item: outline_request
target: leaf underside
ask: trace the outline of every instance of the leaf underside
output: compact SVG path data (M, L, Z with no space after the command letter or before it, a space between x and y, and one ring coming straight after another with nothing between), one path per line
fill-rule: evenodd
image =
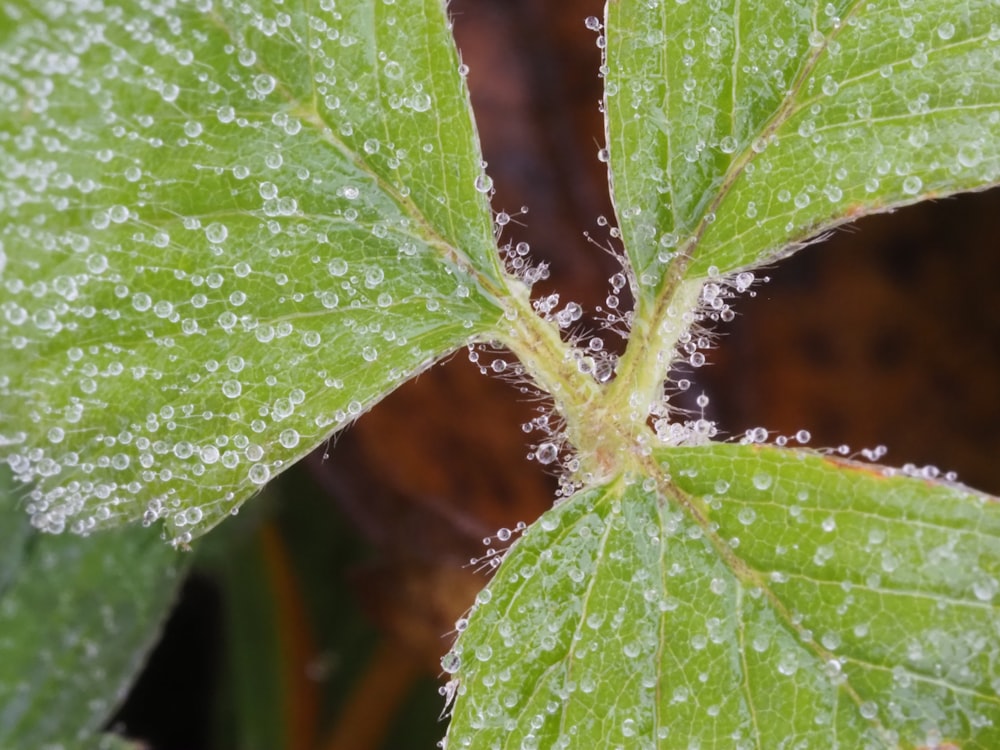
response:
M586 741L608 747L914 748L948 740L965 749L1000 747L1000 505L959 486L938 484L808 452L757 446L715 445L688 449L662 449L655 457L664 471L657 481L620 479L576 494L548 513L514 545L486 590L446 664L460 680L448 748L576 747Z
M39 528L83 532L136 519L168 519L167 534L183 542L208 529L267 481L403 381L452 349L492 329L501 314L496 299L502 276L482 179L479 149L441 0L315 4L192 0L175 4L107 3L60 14L58 6L7 2L0 11L0 281L5 292L0 307L0 448L20 479L34 483L29 510Z

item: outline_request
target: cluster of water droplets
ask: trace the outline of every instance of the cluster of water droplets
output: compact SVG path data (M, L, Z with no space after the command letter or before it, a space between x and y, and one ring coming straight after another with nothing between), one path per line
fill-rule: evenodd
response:
M549 276L549 269L546 262L532 261L530 245L526 242L520 241L515 243L505 243L499 249L501 258L507 272L519 279L531 288L536 282L546 280ZM508 214L500 213L497 218ZM506 224L498 224L499 228Z
M728 198L733 216L710 213L697 217L726 268L740 268L759 260L742 253L751 232L780 246L789 235L811 228L855 202L888 192L908 200L930 191L930 180L906 153L949 154L931 162L929 170L954 176L977 166L988 182L996 178L998 162L987 165L980 144L946 143L918 118L931 115L943 86L922 71L961 30L942 12L909 13L912 1L887 6L861 5L844 19L835 5L802 7L741 38L742 26L720 23L712 3L690 3L691 21L673 30L644 24L642 33L623 35L657 59L667 37L684 52L680 68L666 82L658 65L620 75L605 64L608 100L634 145L645 127L654 145L665 127L659 116L668 93L675 127L669 134L668 165L651 152L633 155L643 172L630 175L648 194L629 196L622 180L616 186L622 224L635 254L639 285L654 286L667 266L687 253L691 214L716 192L727 167L745 156L740 185ZM731 649L745 637L756 668L772 672L775 696L785 689L816 705L811 727L789 741L820 747L847 710L864 725L872 721L903 724L919 716L925 745L942 746L943 738L990 722L985 704L959 697L971 685L986 691L997 662L995 623L968 610L969 627L939 615L948 605L943 596L904 634L888 613L887 599L913 593L897 537L911 535L909 564L931 573L922 554L930 544L935 565L954 564L961 544L975 537L945 523L912 531L896 502L895 487L868 487L871 515L880 520L862 536L844 533L855 519L815 491L836 489L844 504L862 502L824 472L804 480L798 466L758 464L755 447L753 471L738 470L708 487L698 485L700 466L675 467L675 479L721 518L706 528L722 533L733 551L759 537L778 540L769 550L753 547L771 571L767 585L792 604L780 629L764 593L692 554L667 566L662 561L706 531L675 517L648 524L656 553L646 568L667 572L666 590L689 577L721 601L737 592L750 624L734 622L730 609L714 617L707 596L693 614L681 607L684 628L669 628L671 656L693 666L679 687L647 713L683 711L684 726L711 727L715 717L746 723L724 739L734 748L760 745L746 705L727 706L716 690L704 698L691 676L696 664L739 663ZM646 617L586 609L585 597L551 601L583 581L590 589L602 563L582 553L605 529L592 515L568 519L553 511L528 532L551 535L530 554L508 558L506 586L525 587L497 608L524 628L516 632L495 614L484 614L491 644L472 639L446 656L447 695L467 694L463 728L448 745L463 748L497 733L524 747L573 745L572 732L593 730L625 747L653 736L623 705L621 680L614 706L586 704L602 677L589 661L609 652L634 677L628 685L660 690L663 676L641 672L665 647L655 633L621 634L631 621L654 622L680 605L646 580L616 571L616 601L640 590L651 606ZM710 271L698 306L670 356L695 369L704 365L708 323L732 321L731 298L754 284L753 274L725 276ZM847 27L862 36L878 27L899 29L899 60L876 72L897 82L891 98L841 74L842 46L836 37ZM691 387L683 377L668 383L663 403L652 414L657 433L670 446L700 444L716 435L704 394L686 422L668 398ZM761 125L714 105L729 98L769 117L789 93L806 57L822 53L831 63L803 83L798 107L781 132L760 135ZM848 669L881 668L896 636L906 637L906 652L878 682L889 687L848 710L839 702ZM887 133L860 167L853 146L888 110L908 121L905 148L892 148L898 133ZM995 576L978 570L975 580L957 584L938 572L939 589L988 603L998 592ZM780 446L809 444L809 431L774 436L759 426L737 438L736 450L771 440ZM531 703L516 691L520 670L505 660L510 652L520 665L536 656L548 669L527 688ZM565 329L574 322L571 308L552 295L536 301L536 311ZM654 22L664 15L661 5L685 5L687 0L652 0L635 6L648 9ZM904 467L903 474L928 480L941 475L934 467ZM536 448L550 464L560 456L558 444L543 441ZM679 219L677 232L660 230L664 205ZM617 529L631 531L621 506L612 506ZM901 737L891 729L867 742L895 744ZM937 690L958 684L943 711ZM560 671L555 653L571 652L571 668ZM861 457L877 461L885 450L861 451ZM669 726L657 727L656 741L668 740ZM717 687L707 668L696 679ZM591 16L585 25L600 33L601 21ZM829 453L849 459L850 450L839 446ZM549 620L569 610L571 624ZM725 87L735 73L737 97ZM817 663L828 680L815 679ZM574 713L571 703L589 706Z
M138 15L128 8L95 6L60 15L57 3L16 25L0 58L0 119L18 126L0 129L0 202L7 220L0 229L0 338L4 343L0 390L6 412L0 431L0 452L19 479L33 485L26 505L39 529L84 533L130 519L167 522L167 534L182 544L215 523L322 438L360 415L375 399L501 314L480 295L468 268L471 261L491 268L490 229L470 220L437 186L450 183L457 164L477 190L484 178L465 153L456 158L437 127L419 127L419 118L430 117L437 86L464 107L461 84L451 68L439 74L412 63L412 30L387 2L375 78L365 49L363 21L326 0L294 17L279 7L205 0ZM467 260L443 245L480 253ZM311 63L301 70L285 70L300 58ZM457 227L444 241L435 232Z
M715 422L707 417L708 396L703 393L695 397L695 410L682 408L678 403L691 388L692 382L685 373L703 367L707 362L706 351L714 345L716 335L712 329L715 325L732 321L736 316L731 304L737 296L745 294L753 297L756 293L751 287L758 281L768 281L767 277L759 278L751 271L742 271L728 275L721 275L716 268L709 268L709 278L703 283L694 309L683 313L682 320L684 330L677 336L676 351L662 355L669 358L668 363L682 375L673 374L664 385L663 398L651 406L650 415L653 427L660 440L671 445L702 445L719 435Z
M490 571L496 569L501 563L506 553L517 538L521 534L527 529L527 523L519 522L512 528L503 527L497 530L494 535L483 539L483 544L486 548L483 555L469 559L469 565L478 571ZM463 632L467 626L469 613L458 620L455 625L456 634ZM482 591L480 597L489 597L489 593L483 594ZM477 598L477 603L480 603L480 598Z
M526 746L572 746L573 731L620 739L622 746L653 735L666 741L680 721L695 733L711 733L723 726L733 747L755 747L762 736L824 742L834 727L865 735L872 719L890 728L870 735L872 743L922 737L933 748L943 737L990 725L990 709L967 689L997 690L994 617L983 607L1000 595L996 572L965 563L992 554L979 529L957 527L945 520L915 524L901 510L911 506L907 490L867 470L853 474L832 469L819 454L767 454L734 443L709 460L683 451L664 452L664 468L676 489L701 499L708 513L708 526L694 523L685 513L656 499L656 482L638 481L624 489L591 489L544 515L507 556L500 580L482 592L473 609L455 628L468 634L441 661L449 680L441 694L461 700L452 747L491 736L516 737ZM767 687L773 705L810 713L809 731L753 722L754 707L715 688L729 679L737 696L746 682ZM718 535L736 555L747 544L758 569L769 571L762 585L740 578L706 545L705 534ZM937 484L929 501L947 515L950 503L963 500L963 488ZM614 711L595 711L593 701L613 679L617 697ZM848 715L840 700L847 680L862 694ZM608 672L624 664L635 678L624 685ZM592 605L612 588L618 609ZM962 617L952 618L953 598L963 603ZM882 675L874 685L859 676L861 672ZM675 717L650 727L649 716ZM930 581L919 593L912 589L916 579ZM544 664L545 680L530 670ZM703 701L699 685L713 685ZM676 648L664 650L664 632Z
M616 201L638 274L658 279L666 263L685 249L676 239L689 236L695 223L701 223L700 249L721 266L732 269L769 259L792 238L803 240L834 216L893 201L909 202L951 184L990 184L1000 178L1000 153L988 136L1000 125L1000 111L980 105L996 64L1000 28L988 3L978 4L962 24L947 9L909 4L867 4L846 12L834 4L802 4L802 13L790 11L752 29L728 22L707 4L688 3L683 25L665 29L659 7L674 5L673 0L651 0L627 15L645 32L618 37L622 54L604 61L607 101L614 121L621 123L619 140L599 152L602 160L618 154L617 170L628 170L628 180L616 180ZM679 58L668 77L655 65L625 65L622 60L657 59L667 39ZM723 185L726 191L725 212L704 211ZM601 21L591 17L586 26L600 33ZM645 153L623 156L624 145ZM660 121L665 106L670 123Z

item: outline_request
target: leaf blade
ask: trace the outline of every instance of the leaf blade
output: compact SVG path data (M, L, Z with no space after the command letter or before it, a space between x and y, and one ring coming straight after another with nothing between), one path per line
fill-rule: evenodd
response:
M84 531L133 519L169 519L169 534L182 543L217 523L263 483L433 360L494 328L502 313L496 297L506 284L495 249L487 198L473 186L481 172L478 146L442 3L437 0L408 0L391 7L365 2L340 11L299 3L284 7L190 3L144 16L128 1L101 13L48 18L29 4L6 6L0 75L7 96L0 117L0 158L5 166L2 279L10 292L0 323L4 450L20 479L37 482L31 510L39 527Z
M7 559L0 567L0 742L6 747L40 747L59 742L91 747L138 672L169 610L187 562L180 554L163 544L151 530L128 529L99 538L54 538L33 530L9 481L9 473L3 472L0 512Z
M1000 575L1000 505L967 490L910 477L882 475L877 467L844 465L814 453L753 446L714 445L654 451L672 477L656 491L620 480L581 492L552 510L515 545L481 599L446 666L460 678L448 746L473 747L590 742L601 746L674 747L695 743L772 748L800 742L819 747L916 747L949 740L963 747L987 748L996 744L1000 706L994 688L1000 678L996 596L981 600ZM899 559L888 572L865 551L870 531ZM942 571L940 559L922 560L923 547L947 538L951 565ZM879 569L884 589L900 588L899 595L874 590L873 569ZM891 500L881 516L868 516L887 494ZM930 603L916 607L905 586ZM824 565L829 586L814 583ZM942 674L927 674L935 662Z
M609 93L606 102L613 194L626 247L644 297L655 295L671 265L684 278L706 277L712 265L722 274L768 262L838 223L926 198L988 187L1000 181L1000 144L994 134L1000 113L1000 87L996 86L996 11L991 2L951 2L917 10L863 2L816 4L800 1L782 9L730 0L724 8L627 2L608 4Z

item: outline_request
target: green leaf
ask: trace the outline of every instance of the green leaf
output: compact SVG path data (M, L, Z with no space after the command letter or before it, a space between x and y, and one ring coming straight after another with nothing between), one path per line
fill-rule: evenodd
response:
M106 734L100 737L97 741L97 750L145 750L142 744L133 742L114 735Z
M210 528L265 482L434 359L493 328L501 316L497 293L504 285L464 83L441 0L267 3L191 1L154 8L127 1L61 13L59 5L7 2L0 11L0 275L4 290L0 319L0 444L20 480L35 482L29 509L39 528L83 532L137 518L169 520L168 533L181 543Z
M145 746L140 743L133 742L114 735L106 734L98 738L97 750L144 750Z
M50 536L33 529L10 483L8 472L0 480L0 711L0 746L7 748L42 748L60 744L69 747L95 747L99 733L138 672L173 601L175 589L187 562L180 553L163 544L152 530L134 528L92 538Z
M705 277L713 265L722 273L767 262L820 232L857 216L1000 181L1000 27L996 0L949 0L933 3L848 1L830 2L705 2L614 0L608 4L606 109L613 193L622 234L643 297L653 299L672 263L677 277Z
M967 489L805 451L719 444L654 451L662 479L619 480L579 492L545 515L511 548L444 664L459 680L448 748L557 747L912 748L950 742L965 749L1000 747L1000 504Z

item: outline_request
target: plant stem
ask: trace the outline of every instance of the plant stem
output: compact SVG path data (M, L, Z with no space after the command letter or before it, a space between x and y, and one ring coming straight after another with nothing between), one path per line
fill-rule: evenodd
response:
M611 384L608 400L629 416L631 423L644 425L651 411L663 399L662 386L671 367L678 359L677 346L680 337L691 328L699 302L704 279L694 279L679 282L673 286L673 293L661 294L652 308L644 308L638 303L627 347L619 362L615 379Z
M581 371L572 346L563 341L557 326L539 317L531 305L529 288L519 281L511 280L507 300L506 329L501 332L501 343L513 351L518 357L529 376L539 388L549 393L555 402L556 409L566 421L571 432L577 420L573 418L586 406L601 400L601 386L587 374ZM572 433L569 438L575 444Z
M512 281L506 328L501 335L501 342L516 354L529 377L552 397L557 412L564 421L566 438L575 449L580 463L579 476L589 481L596 481L638 468L642 458L649 450L649 431L647 420L651 409L662 400L662 384L676 356L676 347L679 337L690 328L700 296L701 280L681 282L671 304L664 303L651 309L650 316L636 318L628 348L619 363L617 378L607 385L601 385L579 367L582 354L563 340L558 327L538 316L532 307L528 287Z

